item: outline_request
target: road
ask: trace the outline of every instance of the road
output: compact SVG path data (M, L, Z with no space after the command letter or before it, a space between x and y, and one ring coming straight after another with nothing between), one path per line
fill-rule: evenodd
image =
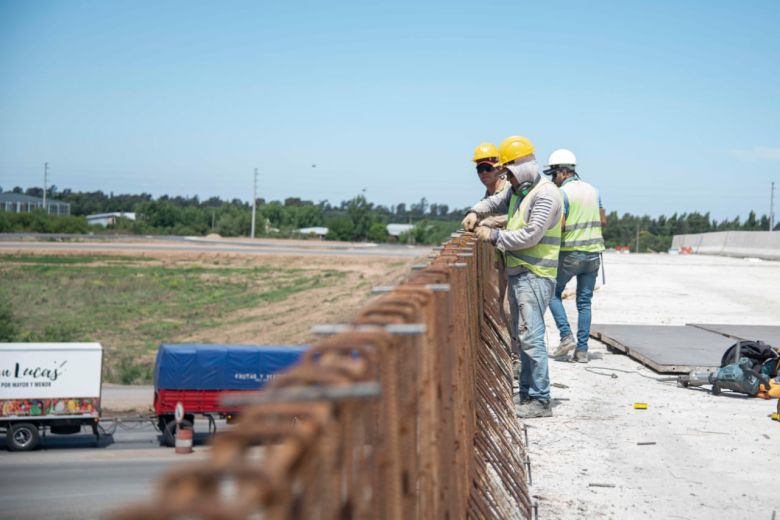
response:
M52 459L15 463L3 454L3 460L0 464L0 519L16 520L49 518L54 519L97 519L121 505L149 496L154 482L166 468L179 459L168 457L164 458L144 453L134 453L132 458L121 460L114 459L52 462Z
M223 253L257 255L350 256L395 257L413 258L424 256L431 251L430 247L411 246L392 244L351 243L300 240L244 239L215 239L195 237L121 237L110 239L104 238L98 239L89 235L68 237L68 241L54 241L56 237L46 241L20 240L20 234L0 235L0 251L27 251L110 252L124 253L155 252ZM30 238L44 238L37 235Z
M103 438L99 447L95 448L95 437L87 433L67 436L47 435L45 444L40 450L26 453L13 453L6 450L4 439L0 440L0 520L48 519L96 519L120 505L150 496L154 484L172 464L206 458L207 425L206 421L196 421L195 453L186 455L176 455L174 449L159 447L159 435L149 423L130 425L125 429L117 429L114 435ZM225 422L217 422L221 431L226 428Z

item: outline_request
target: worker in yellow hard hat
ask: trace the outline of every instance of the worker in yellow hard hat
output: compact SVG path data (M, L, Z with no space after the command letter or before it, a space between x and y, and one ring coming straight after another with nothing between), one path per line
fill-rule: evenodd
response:
M472 159L476 166L476 170L480 180L486 189L485 197L492 195L508 186L505 175L501 171L499 160L499 153L497 147L491 143L483 142L476 147Z
M524 418L547 417L551 416L548 358L545 342L545 328L544 315L555 290L561 235L563 204L561 193L555 185L540 175L532 143L525 137L513 136L504 140L499 147L499 160L512 188L500 192L475 204L461 223L467 231L473 230L479 239L494 245L506 258L512 325L520 344L521 363L517 404L517 415ZM500 230L476 225L480 217L505 213L508 219L506 229Z
M473 158L479 178L486 189L483 199L491 196L510 187L510 184L502 170L499 160L499 152L497 147L491 143L483 142L478 145L474 151ZM509 353L513 363L514 373L519 366L519 343L513 333L510 320L507 314L506 300L507 282L505 261L503 255L498 255L496 259L496 267L499 272L499 293L498 297L500 317L507 329L512 341ZM481 220L478 225L493 228L505 228L507 220L506 215L494 215Z

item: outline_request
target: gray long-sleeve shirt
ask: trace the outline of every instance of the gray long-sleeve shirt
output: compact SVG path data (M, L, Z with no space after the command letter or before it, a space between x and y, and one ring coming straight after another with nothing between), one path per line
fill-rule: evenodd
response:
M519 230L494 230L497 235L495 242L497 248L502 251L525 249L532 247L538 243L549 229L555 226L562 216L563 206L561 197L556 186L545 179L540 179L540 186L533 194L524 216L527 226ZM513 190L508 189L480 201L470 209L482 217L499 214L507 214L509 207ZM508 274L515 274L523 269L512 268ZM517 204L518 211L521 204Z

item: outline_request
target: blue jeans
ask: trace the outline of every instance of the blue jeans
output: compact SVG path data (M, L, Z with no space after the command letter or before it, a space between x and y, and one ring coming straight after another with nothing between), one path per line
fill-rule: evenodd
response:
M561 300L561 296L568 282L576 275L576 305L578 313L577 334L577 351L587 352L591 320L591 302L600 264L600 255L596 253L591 253L575 251L560 252L559 262L555 292L550 303L550 309L560 333L562 339L572 334L565 309Z
M550 401L550 391L547 350L545 344L545 329L544 314L554 291L556 282L549 278L540 277L528 272L508 277L508 289L512 321L513 335L519 340L521 365L519 377L520 394L541 401Z

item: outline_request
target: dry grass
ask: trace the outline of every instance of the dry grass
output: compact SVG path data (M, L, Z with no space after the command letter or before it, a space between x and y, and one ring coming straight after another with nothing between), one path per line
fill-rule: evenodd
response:
M0 296L10 302L21 340L40 341L98 341L106 348L105 379L114 382L129 383L149 381L157 346L161 343L199 342L218 343L300 344L310 341L309 331L312 325L347 320L370 296L371 286L399 282L414 261L383 258L250 256L192 253L138 255L18 254L0 255Z

